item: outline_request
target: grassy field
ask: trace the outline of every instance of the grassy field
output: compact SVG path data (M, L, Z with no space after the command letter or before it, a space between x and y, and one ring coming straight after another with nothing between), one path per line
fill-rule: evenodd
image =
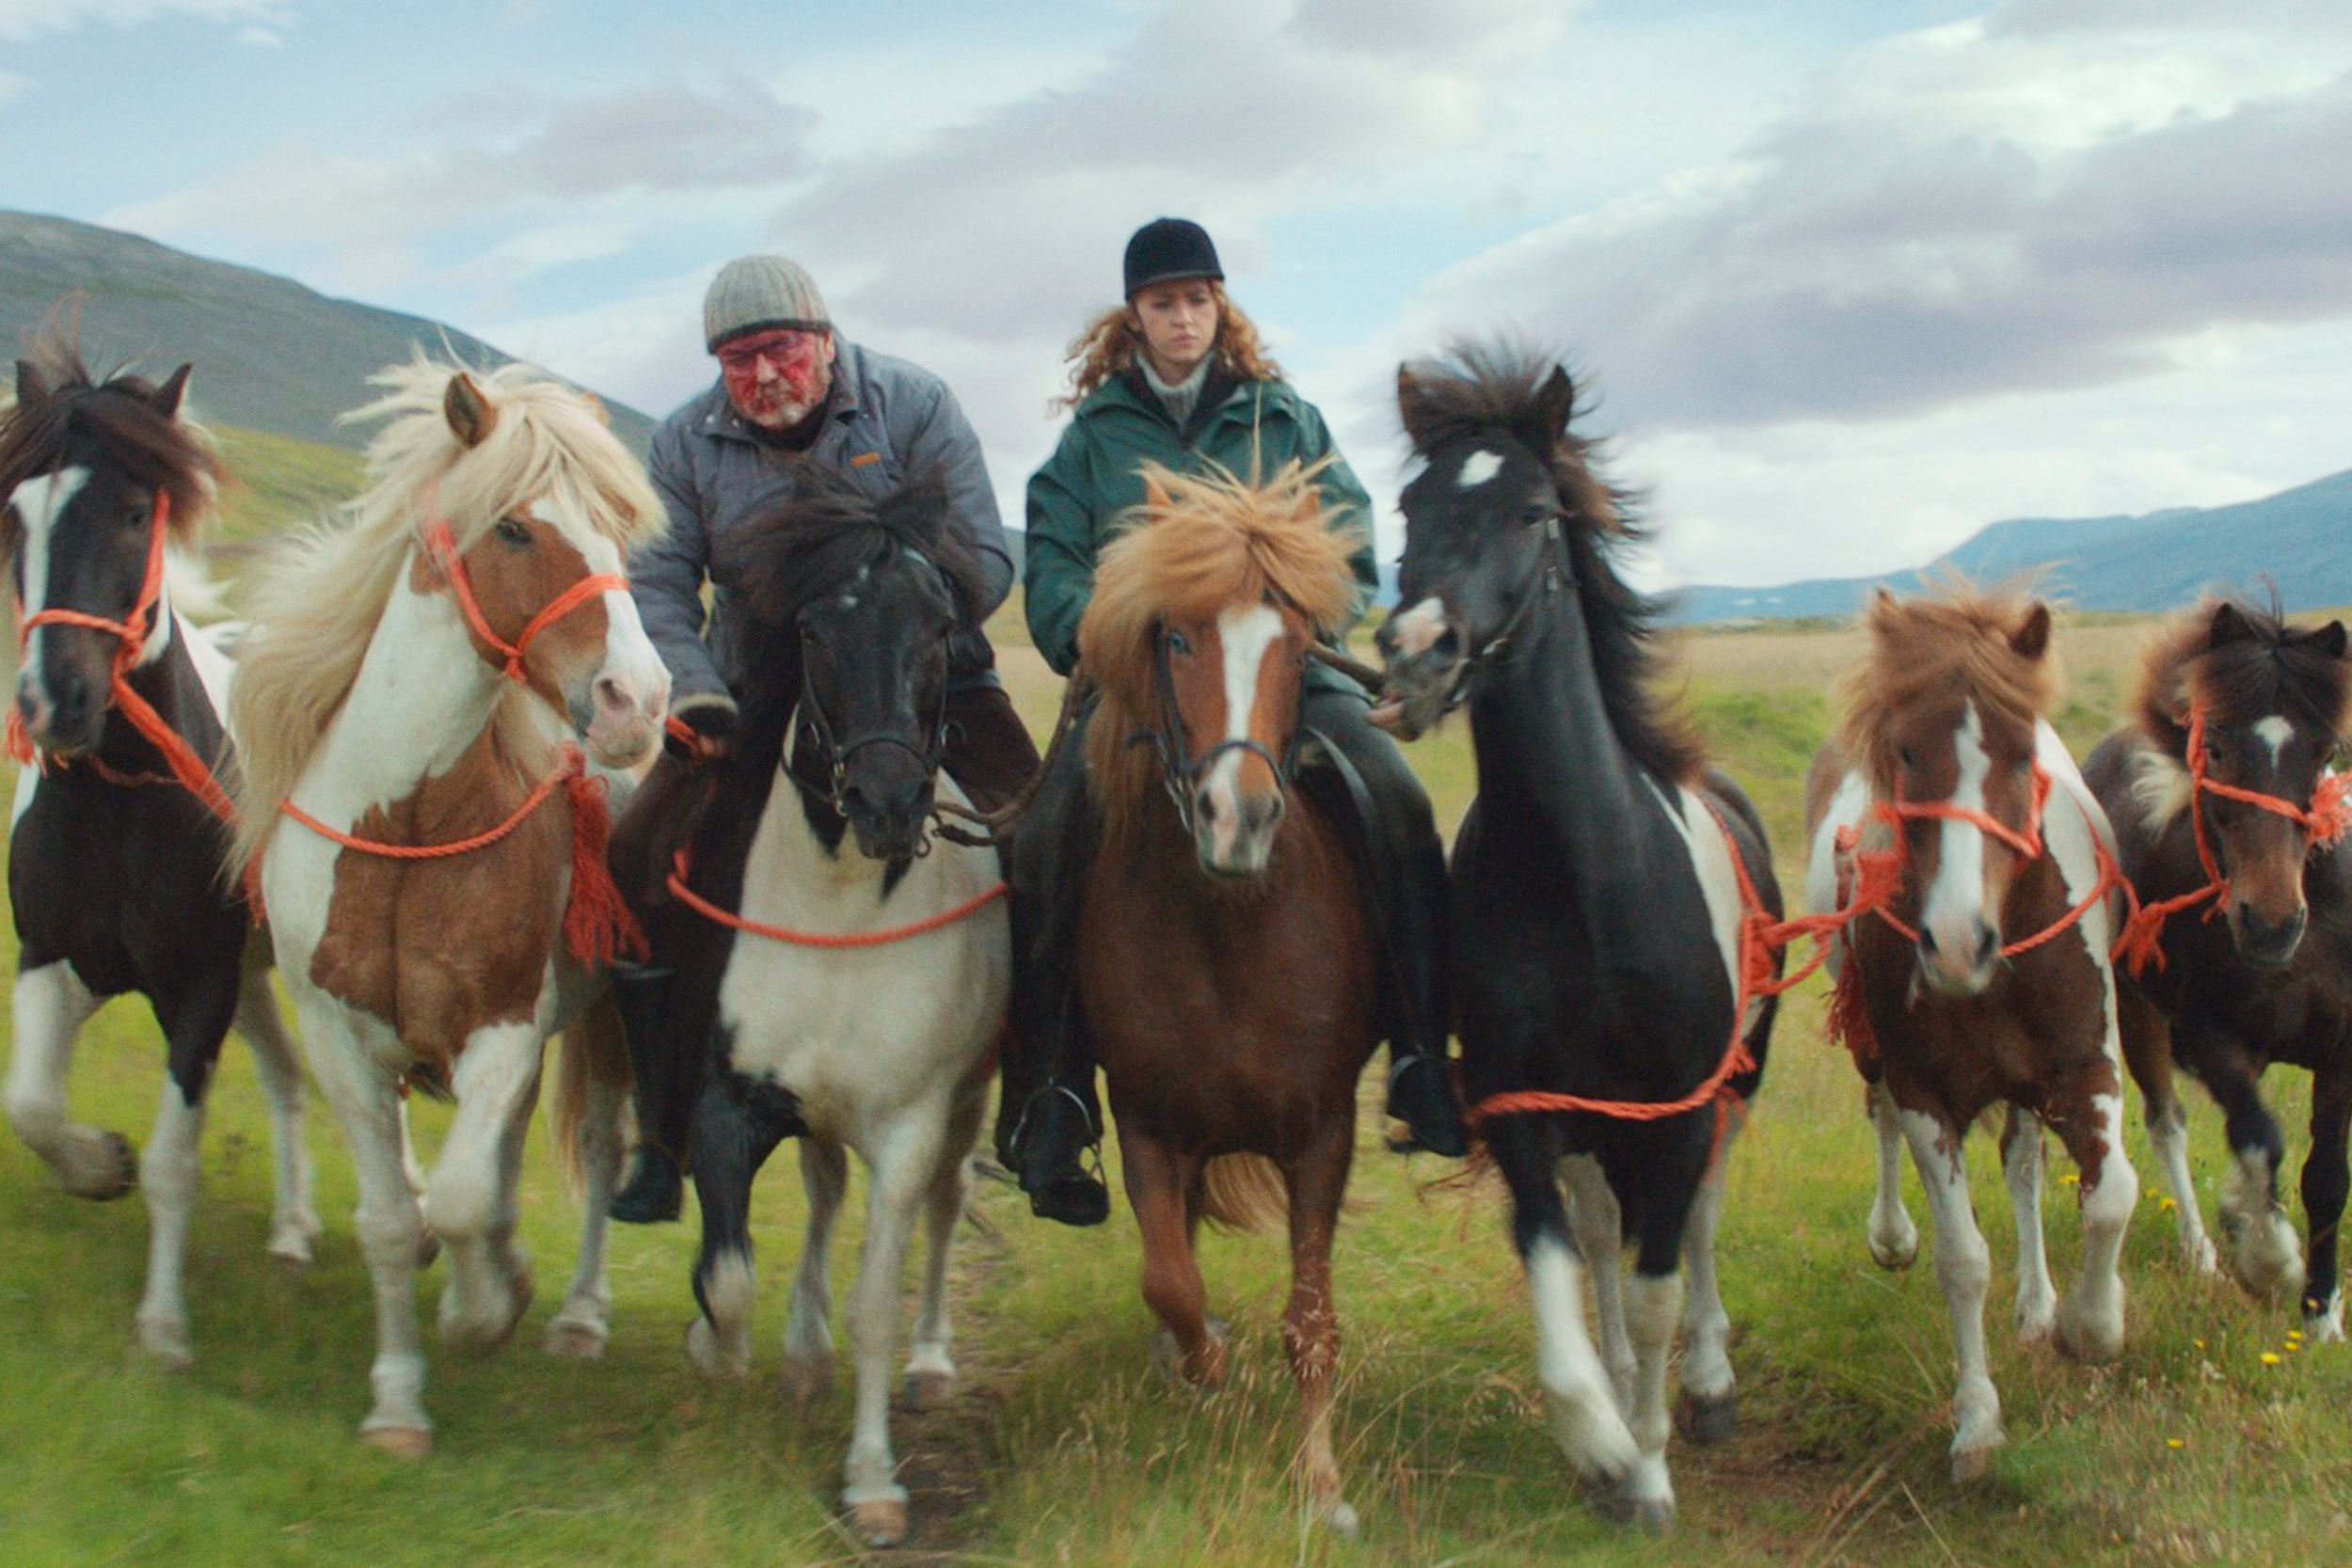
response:
M1368 1101L1354 1199L1336 1261L1344 1331L1340 1456L1366 1528L1354 1544L1300 1533L1288 1471L1295 1411L1278 1338L1285 1274L1273 1238L1212 1239L1206 1254L1215 1307L1236 1325L1236 1380L1208 1399L1167 1388L1152 1370L1130 1220L1085 1234L1042 1225L1003 1186L981 1183L957 1270L963 1392L948 1411L896 1424L917 1509L909 1561L1184 1564L2325 1562L2352 1558L2352 1354L2292 1348L2292 1316L2182 1275L2153 1189L2126 1251L2132 1327L2122 1362L2094 1371L2014 1345L2006 1328L2010 1231L1989 1140L1977 1146L1979 1210L1997 1264L1990 1334L2011 1440L1985 1484L1961 1494L1945 1478L1950 1339L1931 1269L1882 1275L1863 1246L1869 1145L1851 1066L1821 1041L1818 991L1787 1008L1751 1132L1736 1148L1721 1250L1741 1392L1741 1433L1722 1449L1672 1449L1682 1516L1663 1541L1624 1534L1580 1503L1541 1423L1530 1315L1502 1229L1499 1192L1433 1186L1449 1166L1379 1152ZM705 1384L681 1354L692 1225L621 1232L613 1245L613 1344L600 1364L553 1362L536 1345L571 1258L576 1216L542 1132L528 1162L526 1239L540 1260L541 1297L514 1343L484 1360L435 1354L427 1401L439 1425L435 1457L405 1466L355 1442L373 1340L367 1285L347 1221L354 1193L330 1116L313 1108L326 1235L315 1269L294 1277L265 1262L268 1138L248 1059L232 1044L215 1100L189 1280L198 1366L175 1376L146 1367L129 1347L147 1227L137 1198L103 1207L70 1198L10 1135L0 1150L0 1563L817 1563L858 1557L831 1521L849 1416L846 1392L805 1411L782 1408L771 1373L801 1206L789 1159L772 1164L755 1215L764 1272L759 1374L744 1387ZM1793 882L1800 771L1836 705L1825 687L1854 648L1850 632L1694 636L1682 648L1688 696L1724 762L1756 793ZM73 1086L78 1116L142 1137L160 1078L160 1044L142 1006L118 1002L88 1030ZM2144 627L2098 624L2066 630L2078 744L2109 721ZM1456 725L1414 750L1450 826L1469 799L1468 748ZM1051 722L1056 689L1008 621L1006 673L1033 725ZM2193 1094L2197 1170L2209 1207L2222 1166L2217 1113ZM2067 1184L2051 1187L2053 1266L2067 1277L2079 1243ZM2296 1150L2303 1086L2274 1080ZM249 491L304 505L298 474ZM2157 1185L2135 1124L2131 1147L2148 1189ZM420 1107L428 1146L444 1116Z

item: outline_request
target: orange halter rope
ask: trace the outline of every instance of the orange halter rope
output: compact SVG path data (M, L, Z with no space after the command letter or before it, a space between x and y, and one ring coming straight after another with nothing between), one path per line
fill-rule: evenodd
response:
M2203 918L2211 920L2226 909L2230 882L2213 854L2198 796L2210 794L2256 807L2295 822L2303 829L2308 848L2334 845L2352 826L2352 801L2346 799L2352 785L2344 776L2330 773L2320 780L2308 809L2284 799L2215 781L2208 774L2209 754L2203 739L2207 715L2202 704L2191 707L2185 752L2192 786L2188 806L2195 847L2207 879L2202 885L2180 895L2135 909L2117 948L2135 978L2141 976L2152 960L2160 973L2168 963L2159 942L2168 917L2209 898L2214 903Z
M1867 911L1915 942L1917 934L1885 907L1901 888L1908 856L1900 826L1906 818L1944 818L1972 822L2029 862L2045 852L2040 826L2052 780L2037 762L2032 803L2026 832L2011 829L1981 810L1947 801L1885 801L1873 806L1872 815L1897 831L1896 847L1855 856L1855 883L1850 900L1837 910L1775 921L1763 907L1729 828L1711 802L1706 802L1723 834L1739 883L1741 909L1738 942L1739 977L1730 1042L1714 1070L1689 1093L1672 1101L1616 1101L1543 1091L1518 1091L1490 1096L1470 1109L1472 1126L1495 1116L1544 1112L1587 1112L1617 1120L1645 1122L1688 1113L1712 1101L1718 1101L1718 1139L1728 1113L1728 1080L1756 1066L1742 1036L1750 1003L1788 991L1819 970L1830 955L1832 938ZM2091 893L2049 927L2001 949L2007 958L2041 946L2074 925L2115 887L2129 887L2111 854L2093 833L2099 878ZM1847 976L1854 973L1851 966L1841 975L1832 1012L1832 1032L1858 1046L1867 1031ZM1793 973L1774 975L1771 957L1801 936L1813 937L1817 951ZM1838 834L1837 850L1847 853L1855 841L1850 829Z
M861 949L891 944L953 925L1008 893L1008 885L1001 880L948 909L903 926L861 933L833 934L805 932L752 921L722 908L691 890L687 879L691 871L690 850L683 847L677 849L666 885L670 893L689 909L721 926L784 943L818 949Z
M583 964L600 965L624 953L643 959L650 949L612 879L607 859L611 822L603 782L586 775L584 757L576 746L565 745L557 770L543 781L500 824L467 838L439 845L399 845L363 839L334 829L285 799L278 807L287 817L346 849L394 861L422 861L455 857L485 848L508 836L561 787L566 795L573 816L573 865L562 931L568 948ZM543 631L605 591L628 591L627 579L615 574L586 575L550 600L510 644L489 626L474 594L448 518L437 516L422 532L422 546L447 578L453 597L474 636L504 659L501 674L520 684L529 683L523 663L530 644Z
M120 621L67 609L47 609L19 619L20 652L27 648L32 630L43 625L72 626L112 634L119 641L108 673L112 706L163 756L172 778L223 822L234 821L234 806L204 760L129 683L129 674L154 626L155 612L163 594L170 502L167 490L157 489L152 505L149 548L141 588L130 612ZM36 754L19 710L11 703L6 724L6 747L19 764L34 763ZM92 757L91 766L111 782L157 780L157 775L120 776Z

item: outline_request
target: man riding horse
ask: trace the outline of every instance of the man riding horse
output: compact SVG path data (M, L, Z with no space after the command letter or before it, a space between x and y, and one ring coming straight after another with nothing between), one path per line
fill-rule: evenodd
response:
M646 629L674 675L673 716L694 738L674 742L665 768L727 748L737 718L733 690L743 675L732 626L730 535L794 496L810 467L838 475L880 499L917 476L936 476L949 494L951 523L983 564L985 594L950 645L944 767L979 808L1006 801L1035 772L1039 754L995 675L993 654L979 624L1008 594L1013 568L977 439L948 387L926 370L839 339L813 277L784 256L754 255L729 262L711 282L703 306L706 344L720 365L718 383L676 409L654 433L647 467L670 516L668 532L631 560L630 581ZM707 1064L703 1042L667 1041L665 973L658 951L651 964L616 978L637 1082L640 1142L628 1182L612 1203L613 1218L641 1223L677 1218L688 1131Z
M1071 674L1099 549L1131 523L1145 496L1141 468L1149 462L1183 474L1219 468L1257 481L1294 459L1311 465L1329 508L1362 538L1354 562L1361 609L1376 589L1369 499L1339 453L1321 417L1261 354L1254 327L1226 296L1214 243L1198 223L1162 217L1134 234L1124 254L1125 304L1098 317L1073 347L1073 417L1052 458L1029 482L1025 612L1035 643L1057 673ZM1445 1055L1450 1016L1443 981L1447 890L1444 861L1426 795L1392 740L1367 721L1367 694L1344 676L1318 662L1308 669L1302 698L1299 783L1341 823L1362 869L1386 958L1386 1029L1392 1046L1387 1110L1407 1125L1411 1147L1459 1156L1467 1141ZM1073 734L1023 817L1009 856L1015 972L1012 1027L1007 1042L996 1148L1041 1215L1076 1226L1099 1223L1107 1215L1108 1192L1081 1158L1101 1137L1093 1053L1080 1032L1072 976L1076 895L1097 838L1086 791L1084 752Z

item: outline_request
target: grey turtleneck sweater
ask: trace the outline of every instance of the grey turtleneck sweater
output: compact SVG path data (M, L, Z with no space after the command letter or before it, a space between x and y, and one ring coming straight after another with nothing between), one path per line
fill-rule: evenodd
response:
M1179 431L1184 428L1194 410L1215 357L1214 353L1203 356L1183 381L1172 385L1162 380L1155 371L1148 355L1137 355L1137 362L1147 385L1160 400Z

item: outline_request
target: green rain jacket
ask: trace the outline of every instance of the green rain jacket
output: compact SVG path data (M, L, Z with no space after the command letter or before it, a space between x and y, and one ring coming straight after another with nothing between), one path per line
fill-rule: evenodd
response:
M1076 631L1092 591L1096 553L1123 529L1145 499L1139 468L1148 460L1178 472L1198 472L1212 462L1244 477L1272 474L1293 458L1308 464L1331 456L1318 482L1335 527L1359 539L1351 564L1359 586L1350 626L1368 609L1377 590L1370 498L1335 448L1320 413L1285 382L1240 381L1213 368L1192 417L1181 431L1135 369L1106 381L1078 406L1053 456L1031 479L1027 487L1025 583L1026 618L1034 642L1055 671L1067 675L1076 661ZM1354 683L1321 663L1309 664L1308 685L1355 691Z

